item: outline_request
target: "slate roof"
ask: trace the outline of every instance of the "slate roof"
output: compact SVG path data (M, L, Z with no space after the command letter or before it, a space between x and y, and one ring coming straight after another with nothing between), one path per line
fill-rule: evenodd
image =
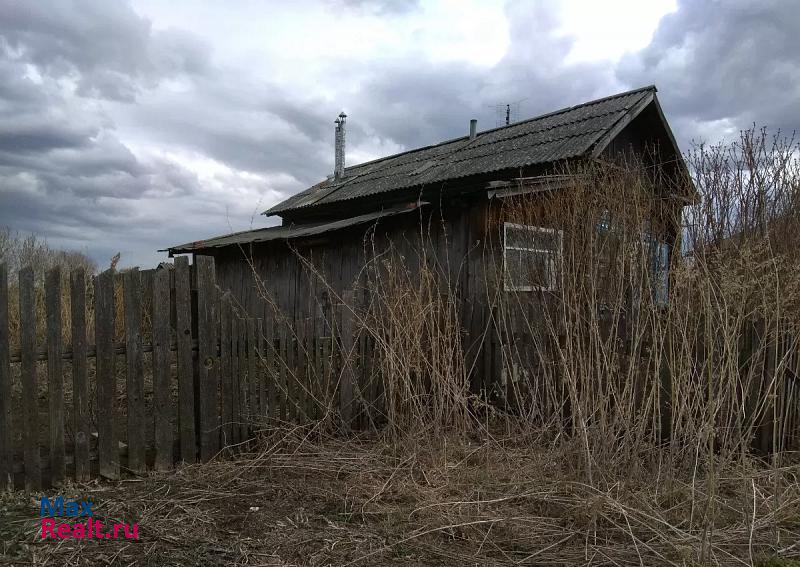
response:
M386 217L412 212L418 208L417 204L411 204L389 208L340 220L284 226L277 226L239 232L178 245L161 251L168 251L170 255L175 254L187 253L199 250L235 245L241 245L279 240L286 240L314 236L354 226L370 223ZM419 207L427 203L418 203Z
M588 155L609 140L608 135L631 114L640 111L653 97L657 89L652 85L553 112L506 126L478 133L475 139L470 141L467 136L346 168L344 177L340 180L328 179L279 203L264 213L268 216L279 215L307 207L338 203L373 195L501 170L549 163Z

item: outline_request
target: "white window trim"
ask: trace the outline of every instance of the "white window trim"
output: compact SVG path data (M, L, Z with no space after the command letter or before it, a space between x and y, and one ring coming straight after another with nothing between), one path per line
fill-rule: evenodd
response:
M557 268L556 264L560 259L563 254L563 231L552 228L542 227L504 222L503 241L503 283L505 291L552 291L557 289ZM507 269L507 250L516 250L545 253L550 256L550 270L551 280L549 286L529 286L525 285L517 286L511 285L509 275ZM557 250L542 248L535 248L522 246L507 246L508 238L508 228L526 230L532 232L541 232L551 234L556 234L558 238L558 246Z

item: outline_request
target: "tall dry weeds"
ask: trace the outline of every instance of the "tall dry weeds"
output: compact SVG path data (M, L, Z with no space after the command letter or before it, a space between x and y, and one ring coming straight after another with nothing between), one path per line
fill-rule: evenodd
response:
M507 199L501 206L501 219L520 225L561 230L561 250L554 265L556 282L553 290L509 292L504 286L502 223L489 226L484 260L490 329L502 342L498 409L517 427L547 430L552 438L577 438L584 446L587 468L613 461L627 467L656 446L667 446L675 463L713 454L726 461L748 457L756 435L772 434L779 443L795 442L777 418L791 408L781 406L797 378L795 350L800 278L796 277L798 234L797 200L799 169L794 143L751 130L730 146L697 147L686 157L699 198L692 202L684 187L657 185L643 163L578 165L563 171L570 183L556 192ZM475 371L466 358L458 276L466 261L448 253L446 226L433 235L431 225L444 222L434 215L421 222L414 257L406 257L388 241L365 238L366 264L358 279L355 304L344 306L354 315L358 333L368 335L374 343L373 374L384 394L380 412L392 433L426 431L436 436L447 430L485 428L486 412L475 410L488 402L470 391L470 373ZM336 305L345 302L342 292L326 284L326 275L300 255L311 277L321 280ZM669 269L668 283L659 273L658 262ZM669 255L653 246L658 243L669 244ZM542 270L532 255L532 265L521 269ZM333 314L327 325L337 327Z
M798 272L800 165L796 143L752 129L732 144L696 147L685 157L699 199L687 195L684 187L655 184L651 169L642 163L573 165L561 172L570 182L558 191L505 200L499 218L520 225L561 230L561 252L553 266L556 284L552 290L506 292L502 224L489 225L483 256L487 313L492 314L483 338L490 345L493 333L502 345L494 392L471 392L470 379L478 364L468 356L458 277L467 260L448 254L448 228L442 218L422 216L414 254L370 234L363 245L368 262L359 277L355 301L345 306L374 347L370 362L382 396L368 423L404 446L437 445L446 437L492 439L510 434L551 450L562 459L574 459L575 481L602 492L654 478L652 498L659 501L678 491L688 490L684 516L667 528L693 534L691 562L714 564L715 529L737 521L753 530L774 526L774 550L791 553L792 545L782 541L776 518L800 505L796 482L800 396L798 334L800 287ZM325 274L304 258L308 273L326 286L335 303L346 303L346 296L326 284ZM759 500L758 507L722 505L720 490ZM751 494L766 476L771 479L772 494ZM542 277L542 264L532 256L532 265L518 268ZM336 398L329 397L326 416L336 414Z

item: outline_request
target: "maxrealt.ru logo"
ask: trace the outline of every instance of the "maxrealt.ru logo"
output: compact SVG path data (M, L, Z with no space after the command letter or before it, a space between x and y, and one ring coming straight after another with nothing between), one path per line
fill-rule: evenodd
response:
M85 501L67 500L62 496L56 496L52 501L46 497L42 497L40 501L41 531L41 538L66 539L138 539L138 524L127 524L115 523L107 526L93 518L93 501ZM64 517L74 519L86 519L76 523L64 522L58 523L56 517Z

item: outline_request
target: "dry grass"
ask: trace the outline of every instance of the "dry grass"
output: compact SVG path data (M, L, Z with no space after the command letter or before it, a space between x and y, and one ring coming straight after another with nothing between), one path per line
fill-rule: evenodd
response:
M93 499L99 520L140 523L140 541L78 542L40 541L37 522L38 502L30 496L7 497L2 503L6 519L1 529L5 559L18 564L51 565L135 564L140 565L638 565L752 565L778 554L785 558L800 558L800 489L795 466L765 472L754 463L720 472L713 493L692 467L671 476L669 482L657 482L659 454L643 455L641 468L633 474L607 470L605 480L589 486L576 468L576 448L569 443L547 445L531 437L441 438L437 444L391 443L375 438L321 439L305 430L275 432L260 439L257 450L209 464L182 468L177 474L112 485L70 487L63 492Z

